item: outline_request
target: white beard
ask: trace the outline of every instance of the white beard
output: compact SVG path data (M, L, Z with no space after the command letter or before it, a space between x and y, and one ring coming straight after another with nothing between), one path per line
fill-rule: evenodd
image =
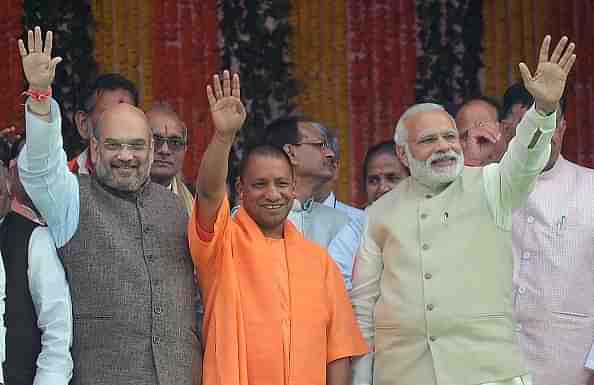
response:
M434 153L425 161L416 160L409 149L409 145L405 145L404 147L410 170L411 176L419 182L433 190L437 189L452 182L462 173L464 165L464 158L463 154L450 150L444 153ZM455 160L455 163L450 166L442 168L437 171L430 165L435 161L443 159L448 159Z

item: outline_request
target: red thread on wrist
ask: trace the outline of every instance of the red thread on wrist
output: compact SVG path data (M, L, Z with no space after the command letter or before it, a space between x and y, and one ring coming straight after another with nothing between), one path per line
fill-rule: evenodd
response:
M36 90L29 88L27 91L23 92L23 95L26 95L36 101L44 101L52 97L52 88L48 87L47 91L42 91Z

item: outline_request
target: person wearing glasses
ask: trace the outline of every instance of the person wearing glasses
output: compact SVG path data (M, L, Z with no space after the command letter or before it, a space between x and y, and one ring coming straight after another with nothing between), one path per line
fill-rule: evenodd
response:
M68 275L72 299L74 326L72 352L74 371L71 385L104 384L150 384L173 385L199 383L201 375L201 350L195 323L193 268L187 241L187 214L179 199L166 188L150 181L149 174L154 155L152 134L145 113L128 103L118 103L102 113L91 133L90 154L95 161L94 168L89 175L74 174L69 171L62 145L60 107L50 95L56 67L62 58L51 58L52 33L48 31L44 45L40 28L36 26L35 31L28 31L28 47L19 39L19 47L24 73L29 85L26 107L26 143L18 159L19 175L33 202L46 220Z
M151 180L154 182L166 187L180 197L189 215L193 204L193 195L183 182L183 177L181 173L187 148L187 128L178 115L171 107L170 105L164 102L158 102L146 114L153 134L154 150L154 159L151 168Z
M284 117L271 122L266 129L266 143L285 151L290 159L295 173L296 197L288 217L304 235L306 239L312 240L326 249L336 235L350 220L348 214L314 201L314 192L318 190L333 177L334 160L336 155L329 146L328 139L323 133L320 126L303 117Z

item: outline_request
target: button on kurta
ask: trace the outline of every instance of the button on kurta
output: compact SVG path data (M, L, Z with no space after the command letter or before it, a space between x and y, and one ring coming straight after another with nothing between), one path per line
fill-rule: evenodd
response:
M152 340L154 344L159 344L160 342L160 338L158 336L154 336L153 335Z
M429 249L429 245L427 244L423 244L422 248L423 250L427 250Z
M527 222L530 224L534 223L535 219L533 216L528 216L527 218Z
M431 336L430 335L429 340L432 342L436 341L437 337L435 336Z
M422 218L420 219L425 219L429 216L425 213L422 213L420 217Z
M161 314L162 312L162 307L157 305L157 306L154 307L154 313L157 314Z
M432 274L430 273L425 273L424 278L428 280L432 278Z
M432 304L427 304L426 308L428 311L432 311L434 309L434 305Z

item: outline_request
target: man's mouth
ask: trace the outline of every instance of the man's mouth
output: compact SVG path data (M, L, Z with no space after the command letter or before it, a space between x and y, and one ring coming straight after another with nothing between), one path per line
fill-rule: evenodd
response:
M172 166L173 164L173 162L167 161L165 160L161 160L155 159L153 162L154 165L163 166Z
M435 160L431 162L431 166L440 167L447 167L455 165L456 161L456 158L452 157L446 157L448 158L443 158Z
M276 210L281 208L285 205L281 204L267 204L262 206L265 208L271 210Z

